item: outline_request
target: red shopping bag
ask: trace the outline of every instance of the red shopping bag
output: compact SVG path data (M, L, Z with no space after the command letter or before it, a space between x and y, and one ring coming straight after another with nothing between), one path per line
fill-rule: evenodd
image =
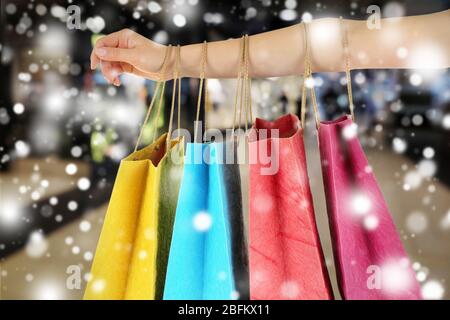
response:
M342 22L344 52L346 53L346 73L349 105L352 116L344 116L333 121L320 121L313 88L310 88L317 126L325 192L339 287L343 299L368 299L372 300L399 299L421 299L420 288L380 189L357 137L357 125L353 122L354 118L347 38Z
M333 297L316 226L312 198L308 179L302 129L296 116L288 114L272 122L257 119L249 138L250 172L250 232L249 239L250 291L251 299L332 299ZM279 129L279 137L272 136L273 132L265 129Z

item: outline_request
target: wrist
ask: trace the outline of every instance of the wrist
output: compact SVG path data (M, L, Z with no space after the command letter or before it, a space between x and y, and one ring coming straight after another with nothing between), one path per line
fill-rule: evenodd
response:
M161 74L161 78L166 81L174 79L177 74L179 78L186 77L198 78L200 74L201 46L196 44L192 45L180 46L180 54L178 63L177 67L177 46L172 45L169 51L165 50L168 50L169 46L165 46L162 48L161 59L161 63L159 68L157 72ZM164 56L166 56L167 51L167 62L164 71L163 66Z
M175 49L172 45L169 49L169 46L160 44L150 43L151 49L144 52L153 52L153 54L148 54L148 57L152 57L148 62L148 69L149 73L154 74L158 80L172 80L173 76L175 61Z

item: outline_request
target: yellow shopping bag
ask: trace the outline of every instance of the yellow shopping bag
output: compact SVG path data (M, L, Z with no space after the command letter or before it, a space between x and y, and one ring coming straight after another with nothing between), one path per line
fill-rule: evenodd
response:
M152 144L145 148L131 154L121 162L97 248L91 271L91 277L85 292L84 299L154 299L157 274L158 222L159 196L161 173L165 167L173 166L171 158L165 151L167 133ZM171 144L171 152L183 153L183 143L175 139Z
M181 175L176 173L181 172L182 163L184 152L184 142L181 137L174 140L167 140L170 135L174 101L172 100L169 133L163 135L150 145L136 152L142 133L141 132L134 152L121 161L92 266L90 278L85 291L84 299L157 299L162 297L163 288L160 284L164 282L167 265L167 260ZM157 93L160 88L158 114L159 115L163 98L165 82L158 82L143 127L147 121L155 100ZM161 184L164 192L160 193ZM176 81L173 88L175 93Z

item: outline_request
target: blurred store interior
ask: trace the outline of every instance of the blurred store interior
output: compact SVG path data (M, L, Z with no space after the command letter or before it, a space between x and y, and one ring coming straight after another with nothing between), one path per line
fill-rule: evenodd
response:
M368 5L379 5L384 17L424 14L450 9L450 2L445 0L414 1L258 0L224 1L180 0L100 0L85 1L1 0L0 143L0 299L81 299L120 159L131 152L154 87L153 82L132 76L123 76L121 88L108 85L100 73L89 69L89 57L95 37L128 27L160 43L184 44L233 38L288 26L301 21L303 14L309 14L314 18L342 16L353 19L366 19ZM450 74L448 70L359 70L352 72L357 121L360 138L385 196L421 284L424 297L431 299L450 299L450 166ZM273 119L287 112L299 113L302 76L282 78L255 79L251 89L254 109L258 117ZM306 138L309 172L319 228L327 262L336 292L334 269L314 124L309 114ZM346 111L347 101L344 73L315 74L314 83L323 118L331 119ZM232 126L232 107L236 80L209 80L210 106L207 121L210 127L224 129ZM198 88L198 79L182 79L182 127L192 129ZM66 23L69 4L81 7L81 29L69 30ZM71 265L81 269L82 283L78 289L67 285ZM168 107L159 118L150 121L162 131L167 130ZM165 102L170 101L171 86L169 82ZM145 141L151 141L151 134L145 134ZM399 49L398 54L408 54Z

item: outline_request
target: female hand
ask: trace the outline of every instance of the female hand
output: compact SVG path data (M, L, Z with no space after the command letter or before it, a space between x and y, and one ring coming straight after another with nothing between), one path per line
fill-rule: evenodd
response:
M153 80L158 80L160 76L159 72L162 66L166 50L166 46L158 44L148 39L129 29L123 29L123 30L113 33L99 39L96 43L91 54L91 69L96 69L100 64L102 73L107 81L119 87L120 83L119 75L123 73L129 73L144 77ZM162 74L161 77L166 78Z

